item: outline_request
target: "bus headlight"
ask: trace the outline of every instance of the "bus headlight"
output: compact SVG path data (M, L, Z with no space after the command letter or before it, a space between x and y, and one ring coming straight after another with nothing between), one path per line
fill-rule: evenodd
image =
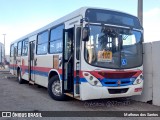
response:
M138 78L132 83L135 85L140 84L142 81L142 79Z
M84 77L89 83L90 84L94 86L98 86L101 87L102 85L99 80L88 72L83 72L83 75Z
M143 76L144 75L140 74L133 83L133 85L135 85L140 84L143 80ZM132 78L131 77L131 79L132 79Z

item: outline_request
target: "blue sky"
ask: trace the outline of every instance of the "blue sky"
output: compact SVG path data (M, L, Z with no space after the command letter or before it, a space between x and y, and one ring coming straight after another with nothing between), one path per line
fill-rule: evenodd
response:
M3 42L3 36L2 34L6 33L6 54L9 54L9 47L10 43L18 38L31 32L65 15L81 7L86 6L91 6L96 7L107 8L111 9L118 10L130 13L134 15L137 15L137 0L0 0L0 42ZM144 34L145 42L151 41L160 40L159 32L160 24L160 0L143 0L144 2Z

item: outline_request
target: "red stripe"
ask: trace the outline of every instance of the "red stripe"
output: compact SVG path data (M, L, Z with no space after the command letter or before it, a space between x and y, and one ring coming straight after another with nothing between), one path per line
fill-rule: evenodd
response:
M48 72L53 68L43 67L33 67L34 69L32 70L35 70L44 72Z
M117 74L122 75L128 74L133 72L134 73L136 74L132 74L134 75L129 77L137 77L143 72L139 70L133 71L135 70L121 71L107 71L103 70L101 71L80 71L80 76L81 78L84 77L83 74L83 72L89 72L90 73L97 78L104 79L102 78L106 78L105 75L117 75L115 74L119 75ZM115 77L117 76L112 76ZM103 74L100 74L101 73Z
M133 72L137 73L132 76L133 77L137 77L143 72L139 70L133 71L135 70L121 71L107 71L103 70L101 71L79 71L79 75L81 79L82 78L85 76L83 76L83 72L89 72L90 73L97 78L103 79L105 77L101 75L100 76L99 72L106 74L118 74L129 73ZM44 72L48 72L52 69L53 69L55 68L43 67L38 67L34 66L32 70L35 70ZM19 65L15 64L10 64L10 67L16 67ZM21 68L24 69L28 69L28 66L22 66L21 64ZM62 69L57 69L57 71L60 73L58 74L62 74ZM74 71L74 76L76 76L76 71Z
M19 65L15 64L11 64L8 66L13 67L17 66L16 67Z

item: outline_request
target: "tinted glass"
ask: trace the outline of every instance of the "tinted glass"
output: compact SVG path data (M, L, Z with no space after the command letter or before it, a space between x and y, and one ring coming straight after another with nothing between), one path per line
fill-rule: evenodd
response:
M108 24L117 25L124 26L133 27L138 29L142 29L142 28L139 21L137 17L134 17L134 16L119 12L107 10L93 9L88 9L86 12L86 17L89 21L90 22L99 23Z
M24 40L23 39L22 45L23 43L22 54L23 56L27 56L28 52L28 39Z
M102 26L90 25L90 34L89 41L86 42L85 47L85 58L88 63L94 66L117 69L130 68L137 67L142 65L142 33L139 31L123 29L121 28L109 27L110 31L109 31L106 26L106 31L103 31L103 27ZM117 31L115 35L115 33L114 30Z
M38 44L40 44L44 43L48 41L48 31L46 31L38 35Z
M46 54L48 50L48 31L46 31L38 35L37 46L37 54Z
M50 53L58 53L62 52L62 47L63 43L62 45L63 32L64 26L62 25L60 26L59 26L55 28L54 27L51 31L50 37L49 50Z
M22 41L18 42L18 56L22 55L21 54L22 42L20 42Z
M37 54L46 54L47 52L47 47L48 43L44 43L44 44L37 45Z

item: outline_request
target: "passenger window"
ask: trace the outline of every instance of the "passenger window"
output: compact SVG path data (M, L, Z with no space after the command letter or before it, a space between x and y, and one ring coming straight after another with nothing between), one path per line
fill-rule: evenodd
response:
M17 43L19 44L18 45L17 50L18 56L21 56L22 51L21 53L22 49L22 41L21 41Z
M22 45L23 43L22 48L22 56L27 56L28 52L28 39L24 40L23 39Z
M63 33L64 25L59 26L57 27L52 29L51 31L49 43L49 53L61 53L62 52L62 48L63 44L62 43Z
M47 54L48 46L48 31L46 31L38 35L37 46L37 54L40 54L38 55L43 54Z

